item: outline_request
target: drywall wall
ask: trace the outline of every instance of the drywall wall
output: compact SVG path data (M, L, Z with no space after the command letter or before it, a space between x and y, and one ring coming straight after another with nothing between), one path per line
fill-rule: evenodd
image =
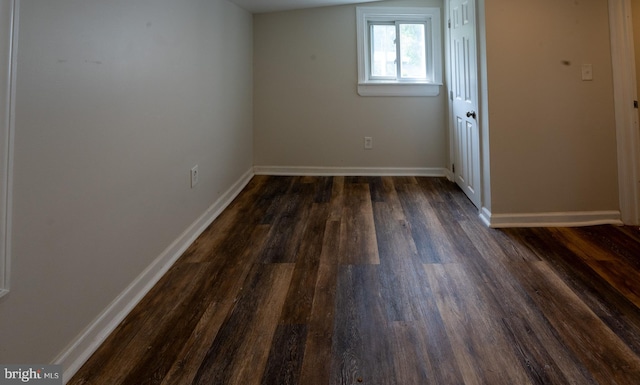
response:
M357 94L357 66L355 5L254 15L254 140L255 162L256 166L357 167L443 168L447 165L446 116L446 90L437 97L362 97ZM386 2L370 4L366 6L405 5L443 6L440 0L407 2ZM373 150L364 150L363 140L365 136L373 136Z
M485 2L485 18L489 116L491 213L531 213L618 210L617 157L607 0L579 1L533 0L497 0ZM581 81L581 64L593 64L593 81Z
M29 0L21 2L18 59L14 183L12 291L0 301L0 363L46 363L52 360L155 259L252 166L252 15L225 0ZM201 178L196 188L190 189L190 168L198 163Z

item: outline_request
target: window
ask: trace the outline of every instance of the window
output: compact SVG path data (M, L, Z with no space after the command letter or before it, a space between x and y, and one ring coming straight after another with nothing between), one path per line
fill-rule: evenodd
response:
M358 68L358 93L362 96L434 96L439 94L442 83L442 50L439 8L422 8L357 7L356 11L357 17Z

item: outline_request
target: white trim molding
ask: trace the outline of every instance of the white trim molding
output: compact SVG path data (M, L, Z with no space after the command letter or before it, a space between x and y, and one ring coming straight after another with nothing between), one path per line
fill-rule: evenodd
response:
M19 0L0 0L0 118L0 297L8 293L10 286L11 234L12 189L13 171L13 144L15 128L15 93L18 22Z
M253 176L253 170L249 170L242 176L167 248L78 336L69 346L54 359L53 364L60 364L64 369L63 378L66 384L72 377L118 325L152 288L205 229L209 226L243 189L249 182Z
M442 171L444 171L444 176L451 182L455 182L455 177L453 173L450 169L446 168Z
M486 208L482 208L480 215L480 219L488 226L492 228L534 227L574 227L600 225L608 224L613 225L622 225L619 211L601 211L579 212L560 212L538 213L493 214Z
M439 95L442 84L410 83L405 84L397 83L381 83L358 83L358 94L361 96L403 96L408 97L437 96Z
M271 175L294 176L413 176L436 177L445 177L447 170L444 168L378 168L356 167L311 167L289 166L254 166L254 173L257 175Z
M357 7L356 10L358 81L357 89L360 96L435 96L439 95L442 84L442 54L441 8L435 7L397 7L375 6L373 7ZM382 22L387 23L406 22L425 23L426 79L376 79L371 76L370 26L372 22Z
M620 208L623 222L629 225L640 225L640 134L638 130L638 110L633 106L634 100L637 100L635 58L630 0L609 0L609 18L613 67L614 96L617 138L618 168Z

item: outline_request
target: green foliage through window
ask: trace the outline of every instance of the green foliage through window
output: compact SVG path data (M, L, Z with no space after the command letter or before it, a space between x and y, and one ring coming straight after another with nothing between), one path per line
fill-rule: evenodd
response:
M422 80L427 78L426 42L425 23L409 23L398 22L394 23L370 23L371 52L370 59L371 78L378 79L415 79Z

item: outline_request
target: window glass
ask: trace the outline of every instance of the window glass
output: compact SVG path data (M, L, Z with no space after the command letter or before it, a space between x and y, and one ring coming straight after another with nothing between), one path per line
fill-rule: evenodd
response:
M396 62L397 58L396 41L396 25L387 25L373 24L371 27L371 49L372 53L371 62L371 76L375 77L396 79L397 67Z
M426 65L425 28L424 24L403 24L399 24L400 46L400 54L401 60L400 65L402 78L411 79L426 79Z

